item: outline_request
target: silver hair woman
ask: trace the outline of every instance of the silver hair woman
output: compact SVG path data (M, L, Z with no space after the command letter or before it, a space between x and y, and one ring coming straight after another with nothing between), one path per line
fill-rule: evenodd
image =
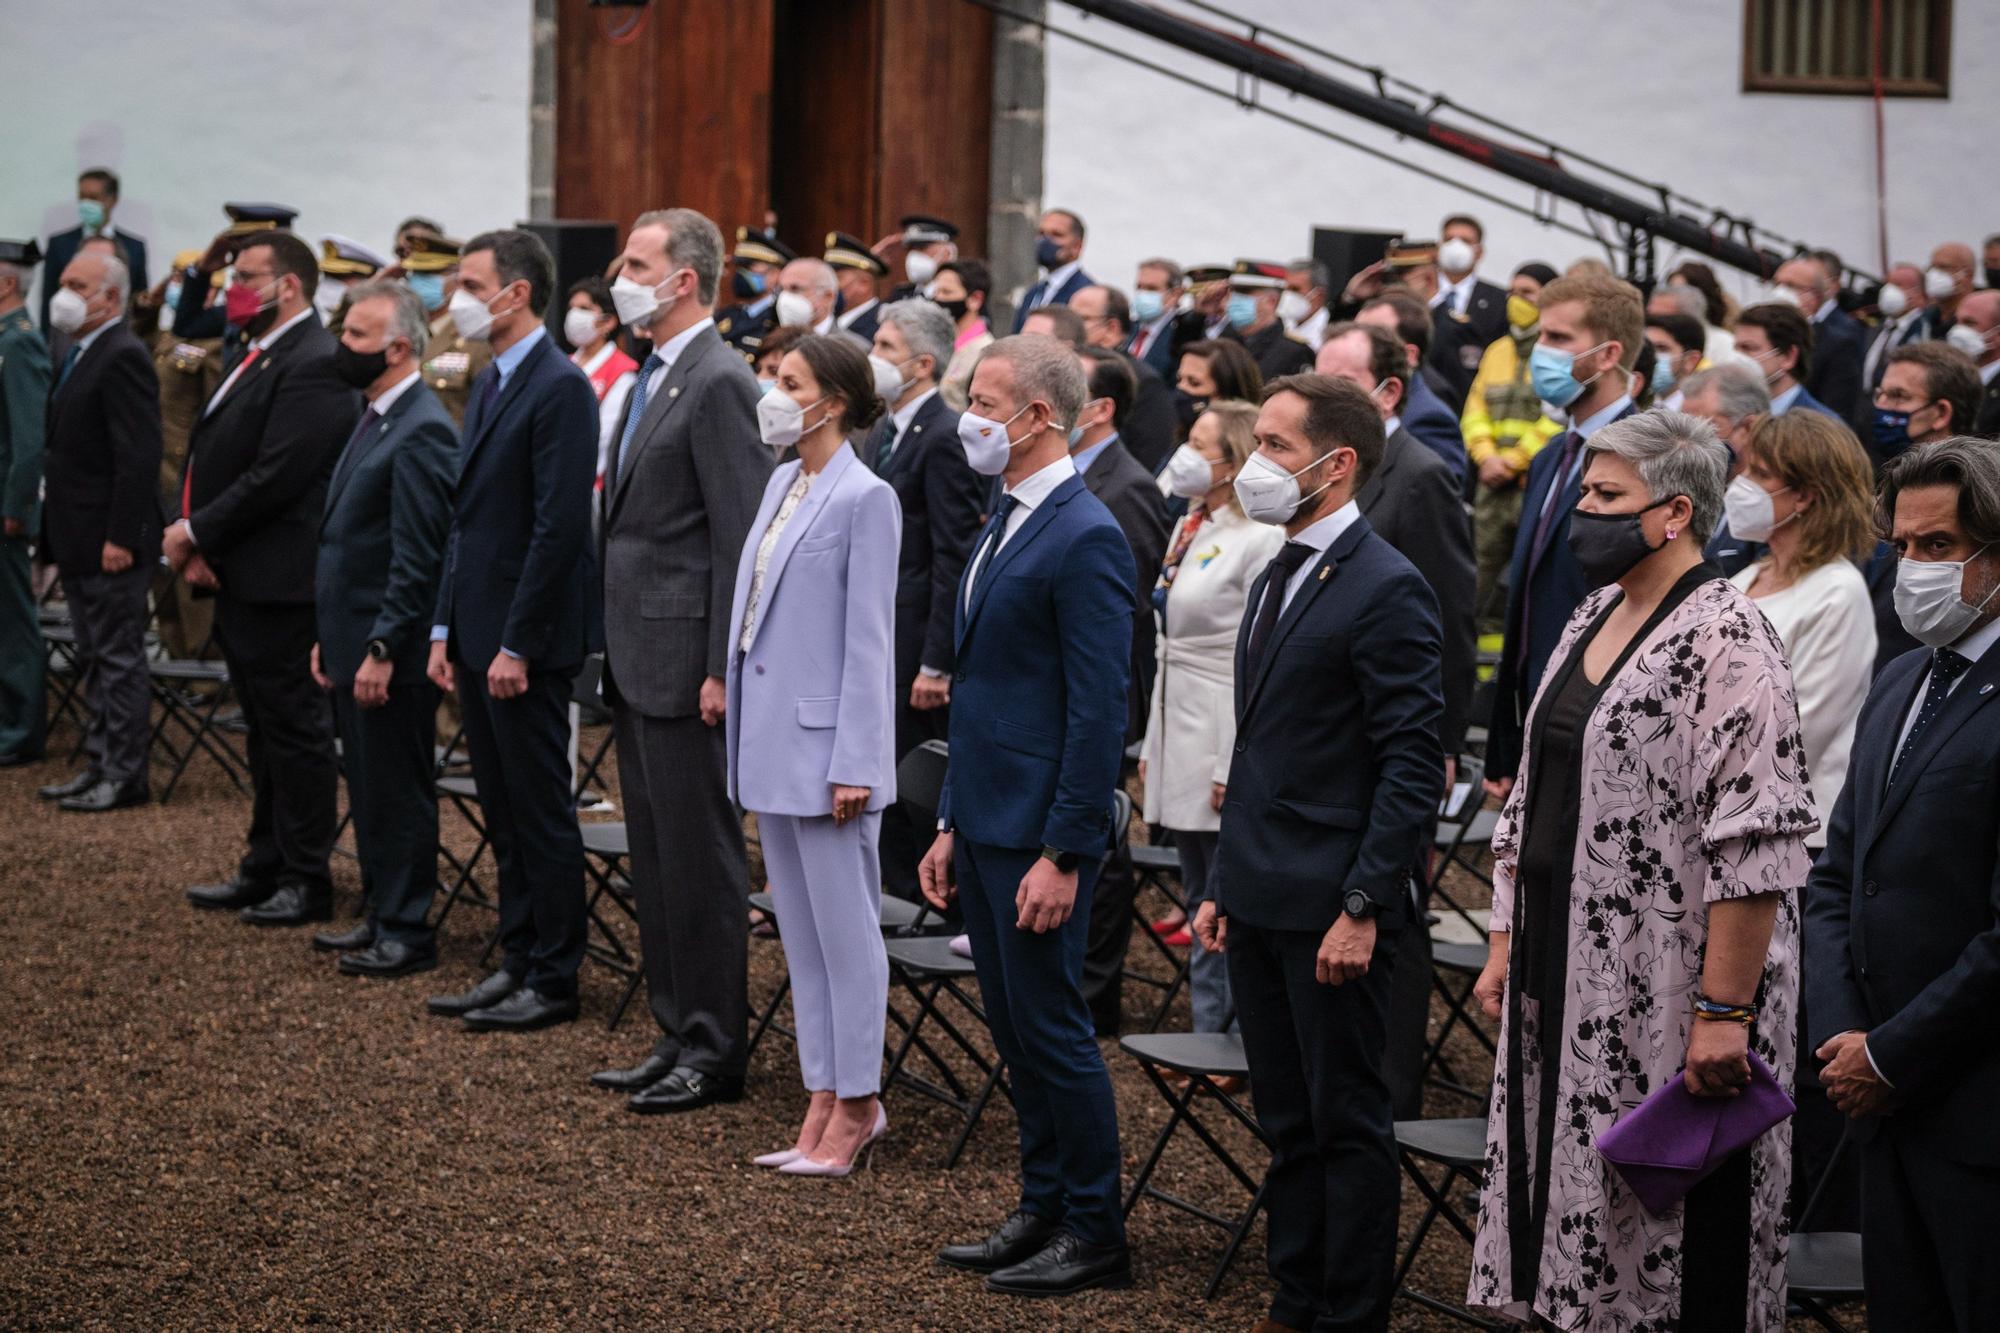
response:
M1649 412L1618 421L1593 435L1569 542L1585 573L1602 586L1579 606L1551 660L1529 714L1519 773L1493 839L1496 863L1489 961L1476 987L1483 1006L1502 1022L1470 1300L1548 1325L1780 1330L1785 1316L1784 1215L1789 1179L1789 1126L1778 1125L1728 1161L1665 1217L1648 1214L1594 1148L1597 1137L1674 1078L1699 1097L1731 1097L1751 1079L1751 1051L1789 1088L1797 1034L1799 896L1811 863L1804 837L1816 827L1788 661L1770 624L1701 554L1721 510L1728 454L1707 422L1679 412Z

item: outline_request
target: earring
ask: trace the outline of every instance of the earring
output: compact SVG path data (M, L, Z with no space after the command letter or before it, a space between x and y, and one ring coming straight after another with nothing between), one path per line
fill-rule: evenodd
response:
M1670 542L1674 541L1678 535L1678 530L1670 525L1666 530L1666 540Z

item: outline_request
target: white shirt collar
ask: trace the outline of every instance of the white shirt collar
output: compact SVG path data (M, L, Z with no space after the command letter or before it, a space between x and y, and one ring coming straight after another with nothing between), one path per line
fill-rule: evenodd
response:
M1811 317L1811 323L1818 324L1825 322L1837 308L1837 302L1831 298L1826 298Z
M406 376L385 390L367 406L379 416L385 416L396 401L420 380L419 366L413 361Z
M1983 656L2000 638L2000 618L1996 618L1985 625L1965 635L1960 641L1951 645L1952 650L1976 664Z
M1802 383L1795 383L1792 387L1780 393L1773 395L1771 402L1771 416L1783 416L1795 403L1802 392L1804 387Z
M879 304L879 298L871 298L866 301L849 309L836 317L836 322L840 328L851 330L853 324L866 312Z
M1315 521L1287 540L1308 546L1322 555L1360 515L1357 502L1351 499L1332 513Z
M100 336L122 320L115 318L108 320L90 333L77 338L75 342L80 357Z
M715 321L710 317L699 321L655 347L654 352L662 361L661 372L670 369L702 329L712 327Z
M927 401L936 395L938 389L934 386L922 393L903 407L895 410L891 415L892 424L896 435L899 439L909 428L914 417Z
M1045 280L1045 294L1052 297L1080 268L1080 257L1049 272Z
M1023 479L1018 485L1006 489L1005 494L1014 500L1021 510L1031 511L1038 507L1061 483L1078 474L1069 455L1064 454L1040 470Z
M282 323L278 324L256 341L256 346L267 351L292 328L315 314L313 307L308 305L304 310Z
M1455 282L1446 283L1441 272L1439 276L1440 285L1439 292L1430 304L1432 308L1447 304L1455 312L1462 313L1478 280L1476 273L1469 273Z
M575 362L587 376L594 373L618 350L615 338L607 338L597 352L585 360ZM575 353L571 359L575 360Z
M825 320L812 326L811 330L815 335L826 336L833 332L836 322L833 316L829 315Z
M1982 382L1986 384L1992 384L1996 374L2000 374L2000 357L1994 360L1977 366Z
M1385 440L1394 435L1400 429L1402 424L1400 415L1392 415L1385 420L1384 427Z

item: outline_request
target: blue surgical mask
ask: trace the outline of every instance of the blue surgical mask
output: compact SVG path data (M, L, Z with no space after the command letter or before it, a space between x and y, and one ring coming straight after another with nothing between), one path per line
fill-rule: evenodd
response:
M1909 431L1910 413L1876 407L1872 414L1872 436L1877 449L1877 462L1883 462L1907 450L1912 443Z
M1061 265L1060 248L1057 242L1047 236L1039 236L1036 242L1035 251L1035 261L1042 269L1052 271Z
M1567 407L1582 395L1590 381L1578 382L1573 373L1575 354L1553 348L1539 341L1530 354L1531 381L1537 396L1557 407ZM1601 343L1586 350L1585 355L1601 350L1607 344Z
M1232 293L1227 300L1226 311L1228 322L1234 327L1240 329L1247 328L1256 321L1257 315L1256 297L1247 293Z
M1671 393L1676 383L1671 359L1663 355L1657 355L1651 377L1651 388L1655 398L1662 398Z
M427 312L434 312L443 306L445 301L443 275L438 273L414 273L406 275L405 280L411 291L418 296Z
M93 199L80 199L77 206L79 219L85 231L95 232L101 230L107 219L106 209L100 201Z
M1131 302L1132 316L1141 323L1149 323L1158 318L1164 311L1164 298L1161 292L1149 290L1141 290L1134 293Z

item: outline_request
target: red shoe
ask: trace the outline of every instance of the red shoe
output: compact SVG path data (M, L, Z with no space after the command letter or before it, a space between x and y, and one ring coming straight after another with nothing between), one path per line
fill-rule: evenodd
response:
M1147 928L1152 935L1163 938L1177 932L1185 932L1188 925L1187 917L1182 913L1149 922Z
M1161 942L1169 948L1182 949L1190 948L1192 943L1191 935L1184 922L1179 929L1159 936Z

